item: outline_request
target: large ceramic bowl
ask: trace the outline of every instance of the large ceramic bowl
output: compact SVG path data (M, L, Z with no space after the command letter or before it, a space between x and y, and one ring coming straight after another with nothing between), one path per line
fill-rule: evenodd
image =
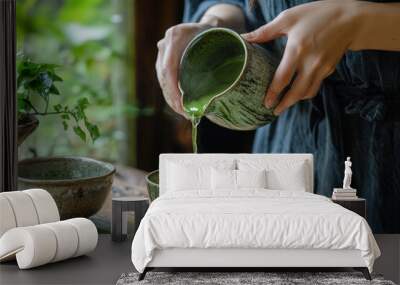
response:
M20 190L34 188L42 188L48 191L55 200L60 213L61 219L66 219L76 217L89 217L97 212L102 206L111 189L115 170L114 166L111 164L84 157L53 157L49 158L38 158L23 160L18 163L18 187Z
M157 170L155 170L146 175L146 180L148 193L150 201L152 201L156 199L159 195L159 171Z

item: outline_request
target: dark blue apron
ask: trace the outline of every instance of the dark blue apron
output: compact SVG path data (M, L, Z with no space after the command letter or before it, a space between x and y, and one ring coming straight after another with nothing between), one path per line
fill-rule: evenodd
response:
M375 233L400 233L400 52L362 51L360 52L347 52L337 67L335 73L325 80L317 96L310 100L300 102L286 111L273 123L257 130L253 150L257 153L313 153L315 166L315 193L331 196L333 187L341 187L344 173L344 159L351 155L353 163L353 179L352 186L357 189L359 196L367 199L367 219ZM220 2L230 3L242 7L246 12L247 28L250 30L262 25L276 17L283 10L309 1L283 1L274 0L264 1L260 0L256 6L250 9L247 1L186 1L184 21L198 21L202 15L210 6ZM285 44L285 38L275 41L274 47L282 52Z

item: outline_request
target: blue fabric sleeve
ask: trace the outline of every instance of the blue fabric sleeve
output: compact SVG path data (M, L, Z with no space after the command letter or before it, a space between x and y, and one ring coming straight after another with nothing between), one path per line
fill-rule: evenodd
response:
M183 22L198 22L207 10L212 6L219 4L229 4L234 5L240 8L243 12L245 16L246 24L246 30L249 31L254 29L260 26L265 23L260 16L261 16L261 11L257 4L257 6L251 9L249 7L248 0L185 0L184 14L183 18Z
M245 7L245 5L244 1L236 0L204 0L206 1L200 0L185 0L184 14L183 18L183 22L198 22L206 11L211 7L217 4L221 4L221 3L234 5L240 8L244 11Z

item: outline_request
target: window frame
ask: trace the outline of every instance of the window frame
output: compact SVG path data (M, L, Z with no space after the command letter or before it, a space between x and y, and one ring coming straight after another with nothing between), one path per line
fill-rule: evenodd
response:
M1 153L0 160L0 192L7 191L13 191L17 190L17 155L18 151L17 140L17 110L16 87L16 0L2 0L0 3L0 149Z

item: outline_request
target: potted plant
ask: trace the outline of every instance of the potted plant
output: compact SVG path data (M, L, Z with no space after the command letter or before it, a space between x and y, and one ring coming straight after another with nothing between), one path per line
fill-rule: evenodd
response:
M86 217L93 215L100 209L111 190L115 168L111 164L84 157L67 157L34 158L20 161L18 165L18 189L41 188L46 190L53 196L59 209L61 218L65 219L79 216ZM39 126L39 118L43 116L58 116L65 131L71 127L76 135L83 141L87 141L87 133L94 142L100 135L98 127L89 121L85 112L90 103L86 97L77 99L75 105L71 106L59 104L52 104L52 98L60 94L55 82L61 82L62 78L56 73L57 65L49 64L35 63L22 57L18 62L17 67L18 129L18 146Z
M39 123L38 117L45 116L58 116L61 120L64 130L67 130L72 123L73 132L84 141L86 141L87 132L94 142L100 135L98 127L90 122L87 117L85 111L89 104L88 98L84 97L77 100L76 104L72 106L57 104L52 105L51 100L54 96L58 96L60 93L55 83L63 80L56 72L57 65L51 64L35 63L27 59L23 58L18 60L17 69L18 132L18 146L36 129Z

